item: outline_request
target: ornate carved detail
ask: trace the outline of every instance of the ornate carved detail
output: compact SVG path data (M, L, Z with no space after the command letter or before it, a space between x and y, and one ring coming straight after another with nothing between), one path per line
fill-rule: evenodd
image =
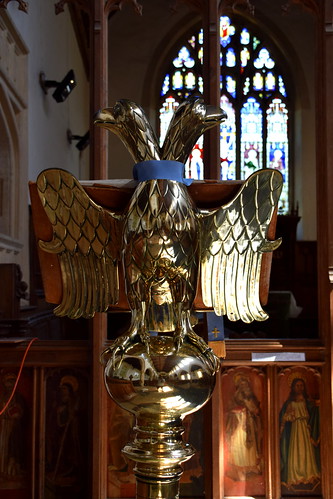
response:
M105 0L104 12L108 15L112 12L118 11L122 9L123 5L127 2L131 3L135 11L140 15L142 15L142 11L143 7L137 0ZM55 13L58 14L64 11L64 6L71 3L76 7L85 11L90 11L90 4L89 0L60 0L55 3ZM9 1L11 0L4 0Z
M187 326L191 332L190 310L195 297L199 264L201 268L201 284L203 301L206 307L215 309L217 315L226 315L233 321L241 319L246 323L265 320L268 316L261 307L259 289L263 253L273 251L281 242L266 239L267 230L281 191L282 178L279 172L269 169L256 172L245 182L232 201L211 211L196 209L182 179L182 168L198 137L206 130L225 119L226 115L222 110L204 104L201 99L193 97L181 104L172 118L163 146L159 147L156 137L142 109L133 102L123 99L113 107L101 110L96 117L95 124L108 129L119 136L137 163L133 177L139 181L127 209L118 215L95 203L70 173L60 170L46 170L38 175L37 186L40 199L53 229L53 240L40 240L40 249L58 255L63 278L62 304L54 311L59 315L91 317L98 311L107 311L109 304L117 304L119 291L118 270L119 260L123 261L128 301L133 312L133 328L145 339L148 331L168 332L175 331L175 342L182 341Z
M105 11L108 15L112 12L121 10L124 4L128 2L129 3L131 3L134 9L137 14L142 15L143 6L136 0L107 0L105 6Z
M3 252L7 254L11 254L15 255L19 254L22 250L23 248L23 244L9 236L7 236L4 234L0 234L0 253Z
M60 13L64 12L64 6L68 3L72 3L76 5L79 8L85 11L89 11L90 7L89 4L89 0L59 0L59 1L55 3L55 14L57 15Z
M18 10L20 10L26 13L28 13L28 3L23 0L15 0L13 1L17 1L19 5L18 6ZM14 0L0 0L0 8L7 8L8 3Z

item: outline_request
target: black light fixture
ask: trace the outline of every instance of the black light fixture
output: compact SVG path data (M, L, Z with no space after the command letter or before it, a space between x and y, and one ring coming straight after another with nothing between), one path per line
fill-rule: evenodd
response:
M76 145L77 149L80 151L84 150L89 144L90 142L90 135L89 130L86 134L82 136L77 135L73 135L71 131L67 129L67 138L70 144L74 139L74 141L78 141Z
M61 102L65 101L68 96L72 91L76 85L75 75L73 70L70 70L61 82L59 82L52 80L47 80L43 72L40 73L39 78L40 84L45 94L47 94L49 88L56 88L52 95L56 102Z

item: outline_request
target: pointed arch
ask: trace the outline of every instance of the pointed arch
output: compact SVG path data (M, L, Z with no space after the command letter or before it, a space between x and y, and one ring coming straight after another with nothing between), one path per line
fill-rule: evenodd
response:
M0 233L10 237L17 238L18 236L15 221L18 215L19 197L16 191L17 185L17 180L19 177L19 161L18 163L20 145L15 114L14 110L7 93L0 81L0 185L1 193L0 197L1 201L0 206Z
M283 170L285 181L280 213L289 213L290 173L289 169L290 139L290 118L293 113L287 82L289 75L285 76L287 72L283 58L272 40L246 19L236 15L232 17L220 16L220 70L221 107L228 113L228 119L221 125L220 134L221 168L221 179L243 179L257 169L278 166ZM202 63L203 51L203 30L199 28L180 42L169 62L160 91L160 135L162 143L171 114L179 103L193 93L203 93ZM192 156L186 166L187 175L198 179L199 169L194 169ZM204 153L201 140L196 146L194 154L202 159ZM199 178L203 178L204 173L201 167Z
M7 14L2 13L0 25L4 36L0 37L0 53L7 53L7 58L0 58L0 187L1 191L0 198L0 245L1 263L10 263L14 262L22 265L22 271L26 270L27 259L22 250L28 243L28 214L26 208L28 201L26 184L28 179L27 170L27 121L27 60L28 50L19 33Z

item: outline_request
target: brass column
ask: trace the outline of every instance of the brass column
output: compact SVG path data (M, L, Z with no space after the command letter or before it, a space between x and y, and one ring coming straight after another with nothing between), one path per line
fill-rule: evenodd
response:
M105 380L108 392L121 407L135 415L134 439L123 448L124 455L136 463L135 472L137 488L136 499L179 499L179 480L182 473L181 464L191 458L196 453L192 446L182 440L183 427L182 422L183 417L198 410L210 399L215 383L215 373L220 363L211 350L203 348L204 342L193 333L187 338L176 352L172 337L164 336L155 336L151 338L149 347L143 343L137 334L128 344L126 335L121 338L115 351L112 347L103 353L102 358L105 368Z

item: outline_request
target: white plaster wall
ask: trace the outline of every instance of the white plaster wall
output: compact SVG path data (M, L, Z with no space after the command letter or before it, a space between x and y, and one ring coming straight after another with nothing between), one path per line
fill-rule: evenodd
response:
M315 128L316 118L315 114L316 84L316 18L310 11L305 9L300 5L291 5L286 13L281 7L286 3L282 1L269 2L265 0L257 0L256 5L256 16L261 29L267 30L280 50L288 65L294 87L291 97L295 112L294 122L290 121L289 125L292 133L295 146L290 157L290 164L291 174L294 178L294 207L298 206L300 219L297 232L298 240L317 240L316 207L316 132Z
M70 145L67 139L67 128L75 135L83 135L89 130L89 87L67 6L62 14L55 15L53 0L35 0L29 3L28 14L18 10L16 2L10 2L6 13L13 24L27 49L26 94L26 110L20 113L18 125L20 134L22 138L20 152L20 173L19 184L16 194L19 199L20 207L19 214L13 222L22 248L17 255L0 253L0 263L19 263L23 272L23 280L29 282L29 243L28 206L30 202L28 191L28 180L35 181L39 172L50 167L63 168L71 171L80 178L87 178L89 170L89 148L80 153L75 146L75 142ZM77 86L65 102L57 103L52 97L52 88L46 96L39 85L39 75L42 70L48 79L61 81L70 68L74 70L77 82Z
M26 88L27 66L27 49L25 45L6 12L1 11L0 24L0 93L1 135L0 157L1 165L1 176L3 184L3 195L0 200L2 212L2 221L0 233L0 263L8 264L12 263L19 264L27 279L28 275L28 255L26 250L28 243L28 222L27 171L26 163L27 155L27 92Z
M12 18L29 50L28 65L28 173L29 179L34 180L40 171L45 168L54 167L67 169L80 177L86 177L88 170L89 152L87 148L81 155L73 143L69 145L66 134L67 129L71 129L72 133L76 135L84 135L89 127L89 88L70 17L69 11L66 5L63 13L55 15L54 0L35 0L29 3L28 15L18 10L15 2L9 3L8 10ZM52 88L45 96L39 84L39 75L42 70L48 79L61 81L69 69L74 69L77 85L65 102L57 103L52 97Z

